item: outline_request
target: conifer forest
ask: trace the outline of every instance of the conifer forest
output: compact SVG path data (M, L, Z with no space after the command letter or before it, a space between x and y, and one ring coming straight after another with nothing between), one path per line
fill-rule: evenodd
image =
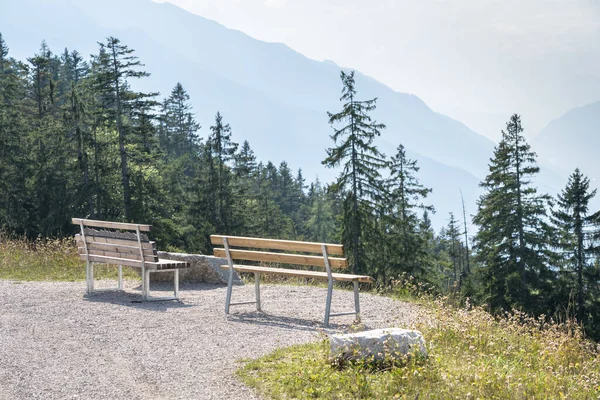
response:
M0 231L7 235L26 238L71 237L77 230L71 223L72 217L153 224L152 237L163 250L210 254L209 234L218 234L343 243L352 271L373 276L381 290L408 276L433 290L484 305L495 313L519 309L533 315L556 319L577 318L592 338L600 339L600 212L589 207L596 193L584 171L574 170L556 198L540 192L534 183L539 170L535 152L524 138L521 115L507 116L501 139L492 152L476 210L458 209L447 216L447 225L436 233L429 218L437 206L427 201L431 189L419 183L419 160L409 158L400 142L391 154L384 154L374 143L386 130L385 122L372 118L378 99L363 98L351 71L341 71L339 109L323 111L323 124L331 124L331 138L323 138L327 155L322 164L338 173L334 182L309 181L289 164L257 159L250 144L228 122L228 116L217 112L212 121L197 121L185 88L174 78L172 91L166 94L137 92L133 87L150 75L132 48L112 36L99 43L96 53L88 57L70 49L56 54L45 43L27 60L15 60L0 34Z

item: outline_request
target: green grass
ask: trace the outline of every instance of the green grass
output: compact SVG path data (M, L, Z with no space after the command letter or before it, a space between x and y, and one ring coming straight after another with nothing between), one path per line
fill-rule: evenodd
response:
M328 340L278 350L257 360L248 361L238 372L241 379L267 397L277 399L300 398L346 399L351 398L393 399L449 399L583 399L600 398L600 363L597 345L583 338L578 327L568 324L545 323L543 319L532 319L516 311L498 320L480 308L457 309L438 301L429 303L428 310L432 323L420 323L416 328L422 331L427 341L429 357L423 360L414 358L400 366L376 369L369 364L352 364L341 368L329 359Z
M85 262L80 260L73 240L63 239L48 240L41 239L30 241L23 239L11 239L0 233L0 279L19 281L85 281ZM117 279L117 268L106 266L95 266L94 273L96 279ZM130 279L139 279L138 275L132 270L128 268L123 268L123 277Z

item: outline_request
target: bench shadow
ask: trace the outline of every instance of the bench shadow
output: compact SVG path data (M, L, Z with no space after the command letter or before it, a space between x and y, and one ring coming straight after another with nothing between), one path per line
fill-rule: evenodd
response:
M235 314L231 314L227 317L228 321L238 323L260 325L270 327L274 327L288 330L322 332L329 334L348 330L351 324L338 324L330 322L328 326L324 326L322 321L303 319L293 317L270 314L263 312L254 311Z
M95 292L91 294L84 294L83 298L87 301L94 302L108 303L120 306L131 307L152 311L165 312L169 309L174 308L185 308L192 307L192 304L187 304L180 300L148 301L142 301L141 290L141 284L136 287L129 288L125 291L115 290L110 290ZM168 297L173 296L173 290L172 283L155 282L151 286L150 297ZM184 283L180 285L180 294L182 290L194 290L199 291L216 289L223 285L195 284L188 284ZM134 289L134 292L129 291Z
M112 304L117 306L132 307L151 311L164 312L172 308L187 308L193 306L189 304L186 304L180 300L150 301L144 302L142 299L141 293L135 293L115 290L115 291L96 292L91 294L85 294L83 297L85 301ZM158 296L154 292L154 296ZM164 295L167 295L166 290ZM172 296L172 290L170 294Z

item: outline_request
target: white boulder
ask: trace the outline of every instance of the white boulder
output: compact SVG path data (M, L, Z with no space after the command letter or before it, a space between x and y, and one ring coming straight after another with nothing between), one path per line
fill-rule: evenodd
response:
M426 356L427 354L424 337L420 331L395 328L387 328L348 334L335 334L330 337L330 344L331 354L334 358L353 359L364 359L372 356L377 360L381 360L387 357L395 358L399 358L409 353L413 354L416 352Z

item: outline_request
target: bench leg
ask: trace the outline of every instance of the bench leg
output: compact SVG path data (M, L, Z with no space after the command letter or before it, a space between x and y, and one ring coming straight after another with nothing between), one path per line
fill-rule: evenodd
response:
M102 292L118 290L123 290L122 266L120 264L118 267L118 286L115 288L108 288L94 289L94 262L86 262L86 288L87 294L91 294L95 292Z
M260 275L259 273L255 273L255 284L256 304L256 310L260 312L261 311L260 292Z
M179 269L175 269L174 272L174 295L175 299L179 299Z
M94 265L91 261L89 264L89 292L87 293L92 293L94 290Z
M354 287L354 299L355 305L356 319L359 323L360 321L360 312L359 293L359 282L357 281L353 281Z
M332 280L328 280L328 285L327 294L326 305L324 323L325 326L328 326L329 322L330 312L331 308L331 304L333 287L333 282Z
M227 291L226 298L225 310L225 314L229 314L229 310L230 306L232 292L233 278L233 271L234 270L230 269L229 274Z
M90 261L86 262L86 290L87 294L89 294L91 293L90 280Z
M143 273L142 284L142 295L143 301L150 302L179 300L179 269L175 269L155 270L146 269ZM166 272L173 272L174 280L173 282L174 286L174 296L167 296L155 297L150 295L150 273L164 273Z
M147 301L149 297L150 274L150 270L146 269L143 274L142 292L142 296L144 301Z

